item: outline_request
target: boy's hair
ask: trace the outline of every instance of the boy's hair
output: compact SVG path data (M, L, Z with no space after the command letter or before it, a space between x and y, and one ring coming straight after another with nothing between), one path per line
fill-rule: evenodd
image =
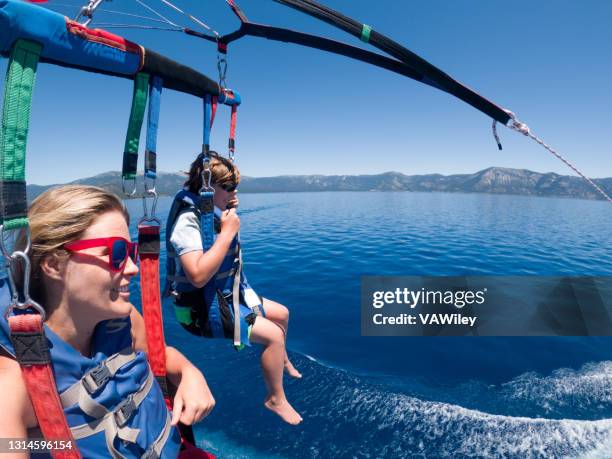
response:
M210 151L210 167L212 175L212 184L226 184L226 183L238 185L240 182L240 173L237 167L228 159L220 155L213 151ZM188 178L184 184L191 193L198 193L202 187L203 160L204 156L201 152L192 163L188 174Z

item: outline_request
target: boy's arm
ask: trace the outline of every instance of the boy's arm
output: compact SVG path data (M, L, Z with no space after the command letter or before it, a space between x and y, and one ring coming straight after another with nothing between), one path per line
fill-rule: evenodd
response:
M234 236L227 233L220 233L211 248L205 252L201 250L188 252L179 256L181 265L190 283L198 288L203 287L214 275L219 269L229 249Z

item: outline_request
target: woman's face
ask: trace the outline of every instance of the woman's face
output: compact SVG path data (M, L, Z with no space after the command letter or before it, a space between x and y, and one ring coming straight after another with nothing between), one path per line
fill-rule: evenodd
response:
M222 210L228 209L228 205L230 207L235 207L237 195L237 189L231 192L226 192L219 184L214 184L214 197L213 201L215 206Z
M111 271L109 267L109 258L108 247L93 247L71 253L66 265L64 281L64 295L71 310L75 313L83 316L88 320L98 321L124 317L130 314L132 306L129 300L129 285L131 278L138 273L138 269L129 256L122 272ZM82 236L81 240L119 236L130 241L129 230L123 214L118 211L109 211L98 216Z

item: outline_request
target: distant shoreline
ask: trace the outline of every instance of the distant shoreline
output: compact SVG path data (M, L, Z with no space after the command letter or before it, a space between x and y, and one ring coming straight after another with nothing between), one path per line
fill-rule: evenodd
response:
M408 175L397 172L389 172L371 175L300 175L268 177L253 177L243 176L240 187L242 193L336 192L351 191L368 192L381 191L435 192L472 194L477 193L571 198L580 199L599 200L603 199L586 181L579 177L561 175L553 173L542 173L521 169L492 167L470 174L440 175L442 174ZM91 177L75 180L70 184L82 184L98 186L123 196L120 171L111 171ZM158 173L156 188L160 196L173 196L182 186L185 180L185 173ZM57 185L33 185L27 185L28 200L32 199L47 189ZM592 180L608 194L612 194L612 177ZM138 190L142 189L142 179L139 175L137 182Z

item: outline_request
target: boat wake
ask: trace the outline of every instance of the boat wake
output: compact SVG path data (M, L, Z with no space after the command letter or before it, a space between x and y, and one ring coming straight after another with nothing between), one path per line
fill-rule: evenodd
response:
M513 411L519 413L521 405L528 414L539 410L547 416L497 414L446 402L430 400L389 390L384 381L359 376L322 365L309 356L292 355L292 360L304 375L302 381L287 381L287 395L306 420L297 428L292 429L272 420L262 425L264 415L259 405L260 399L244 400L244 412L252 413L257 422L245 418L237 420L232 414L223 412L214 416L201 435L223 430L234 442L264 453L287 457L505 457L512 458L577 457L592 458L605 457L612 449L612 419L596 416L611 411L612 362L591 363L578 370L559 370L548 376L526 374L485 392L494 398L496 404L510 403ZM222 406L226 397L231 400L233 383L226 393L215 394ZM564 412L579 412L581 419L558 417ZM468 390L464 384L459 393Z

